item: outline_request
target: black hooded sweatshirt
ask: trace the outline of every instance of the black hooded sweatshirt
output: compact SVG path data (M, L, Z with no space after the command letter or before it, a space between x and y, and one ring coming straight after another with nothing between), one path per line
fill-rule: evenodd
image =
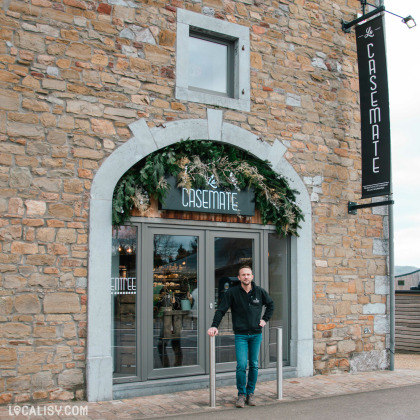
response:
M274 309L274 302L265 290L251 282L252 288L248 293L244 290L240 284L232 287L227 290L214 316L211 327L218 327L223 317L230 306L232 314L233 329L235 334L259 334L263 331L259 323L262 318L267 323L272 316ZM265 309L263 316L261 316L263 304Z

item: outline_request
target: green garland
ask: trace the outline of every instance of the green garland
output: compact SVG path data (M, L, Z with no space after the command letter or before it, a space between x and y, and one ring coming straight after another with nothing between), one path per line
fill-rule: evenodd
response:
M114 191L112 214L114 228L126 224L130 218L130 211L134 207L144 211L149 207L149 196L153 196L161 203L169 187L165 179L168 174L177 177L178 187L195 188L204 188L210 179L214 179L221 188L242 190L247 187L252 187L255 192L255 206L260 211L263 223L273 223L278 233L285 236L289 234L298 235L299 224L304 218L302 212L295 202L295 195L297 191L291 189L286 180L272 169L268 161L262 161L245 151L232 146L211 141L195 140L186 140L166 147L151 154L127 171L119 181Z

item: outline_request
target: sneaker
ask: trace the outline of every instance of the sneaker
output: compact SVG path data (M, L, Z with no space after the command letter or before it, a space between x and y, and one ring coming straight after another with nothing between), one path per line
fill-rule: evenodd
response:
M246 396L242 394L241 393L238 397L237 401L236 402L236 407L239 408L244 408L245 406L245 404Z
M254 394L249 394L246 399L246 403L250 406L255 406L257 405L254 397Z

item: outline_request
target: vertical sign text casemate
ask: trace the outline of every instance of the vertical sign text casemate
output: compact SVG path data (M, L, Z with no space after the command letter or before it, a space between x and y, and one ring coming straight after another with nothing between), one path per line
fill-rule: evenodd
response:
M381 196L390 194L391 178L390 131L389 100L384 27L383 15L356 27L356 34L358 61L361 117L362 163L362 198Z

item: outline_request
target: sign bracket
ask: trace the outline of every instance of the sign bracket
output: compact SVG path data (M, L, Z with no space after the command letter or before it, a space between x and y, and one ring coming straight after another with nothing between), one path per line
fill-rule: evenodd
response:
M345 33L349 33L351 32L351 28L357 24L378 14L385 11L385 6L380 6L372 11L367 13L360 17L350 22L345 21L343 20L341 21L342 25L342 29Z
M366 204L358 204L354 202L349 201L348 204L348 214L356 215L357 213L357 209L367 208L374 207L389 205L393 205L394 204L394 200L386 200L388 201L374 202Z

